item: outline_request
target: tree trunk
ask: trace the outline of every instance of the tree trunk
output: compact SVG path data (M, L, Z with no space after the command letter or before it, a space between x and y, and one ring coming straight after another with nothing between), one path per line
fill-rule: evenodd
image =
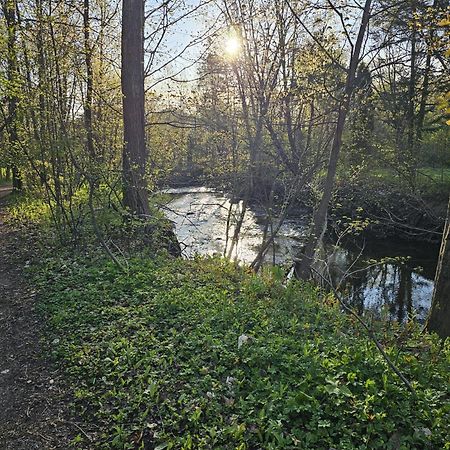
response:
M87 80L86 83L86 96L84 108L84 117L86 133L86 148L88 153L94 163L95 157L94 143L93 136L92 117L93 95L93 76L92 53L92 49L90 39L90 0L84 0L83 16L84 36L84 43L85 59Z
M123 100L124 135L123 160L123 203L132 213L146 216L149 212L147 186L145 175L147 156L145 140L144 82L144 0L123 0L122 7L122 62L121 77Z
M18 94L17 93L19 88L17 84L18 80L18 71L16 45L16 32L17 28L16 11L16 0L4 0L3 5L3 11L7 28L7 77L9 82L7 97L8 106L9 128L8 126L9 145L13 160L17 159L18 132L17 127ZM11 167L13 187L14 190L22 190L22 182L21 173L15 161Z
M429 50L426 59L423 84L419 110L417 120L416 137L420 144L422 139L422 135L426 110L427 101L429 93L429 78L431 66L431 54Z
M445 339L450 336L450 197L449 199L446 222L442 239L435 279L435 283L432 300L432 304L426 327L430 331L436 332L441 337Z
M408 90L408 109L407 118L408 123L407 146L406 158L409 160L408 168L409 174L409 181L414 192L416 188L416 175L417 170L415 160L416 156L415 139L415 106L416 84L416 74L417 70L416 63L416 44L417 34L415 21L416 8L414 4L412 12L413 14L413 20L411 39L411 48L410 71Z
M314 260L315 251L326 229L327 217L327 212L333 189L337 166L342 143L342 139L346 118L350 105L351 98L354 88L356 73L360 60L360 55L369 20L370 14L371 0L366 0L360 27L354 49L351 56L348 70L344 95L339 109L336 129L329 158L327 174L322 197L318 207L314 212L312 221L311 232L304 253L300 262L296 265L295 272L297 277L304 279L309 278L312 264Z
M428 39L426 41L426 51L427 53L423 78L422 90L419 109L417 120L416 133L416 137L418 142L420 143L422 139L423 127L426 113L427 101L430 93L429 91L429 87L431 68L431 64L433 52L433 44L435 37L435 33L436 29L432 28L429 35ZM439 0L434 0L432 8L437 10L442 9L446 7L445 3Z

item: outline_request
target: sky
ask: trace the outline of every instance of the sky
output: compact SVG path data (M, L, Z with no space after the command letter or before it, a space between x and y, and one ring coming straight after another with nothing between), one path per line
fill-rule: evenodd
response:
M154 69L162 68L162 70L155 73L151 76L150 85L162 78L172 76L179 81L194 80L197 76L198 60L204 52L207 44L206 37L217 31L214 25L219 11L212 1L203 6L204 0L176 0L173 4L175 5L169 20L173 24L169 26L168 30L160 46L154 65ZM157 12L149 21L148 32L155 26L155 22L161 17L161 12ZM162 83L164 87L159 86L157 90L168 89L168 83ZM176 54L177 58L173 59Z

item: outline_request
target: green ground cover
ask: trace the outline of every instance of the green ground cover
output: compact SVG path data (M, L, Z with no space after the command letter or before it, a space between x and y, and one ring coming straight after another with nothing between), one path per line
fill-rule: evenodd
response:
M37 272L42 309L48 319L49 339L53 357L65 367L72 384L76 410L86 422L96 424L95 446L99 448L260 449L387 449L448 448L448 387L449 349L427 335L420 335L414 324L402 332L380 326L379 334L386 350L416 387L417 395L415 399L388 368L373 344L328 296L324 296L312 285L293 282L284 287L279 270L267 271L261 277L250 274L221 259L174 260L161 257L156 259L140 258L130 261L129 274L122 273L110 262L103 259L48 260ZM75 447L86 445L85 438L81 432L74 442Z
M416 179L416 187L425 193L431 193L429 194L440 193L446 195L450 189L450 168L446 167L439 168L427 167L422 167L417 170ZM377 168L370 172L370 177L393 185L394 186L405 187L406 180L391 168Z
M22 226L24 238L32 232L30 245L40 248L28 271L39 293L39 307L46 324L46 346L48 354L66 375L74 411L86 431L80 432L73 440L73 448L126 449L324 449L450 449L448 426L450 416L449 391L450 341L444 344L412 323L405 327L386 323L375 324L377 334L386 351L415 388L416 396L412 395L388 367L375 346L352 318L342 313L335 300L312 284L296 282L284 283L282 269L275 268L256 275L221 258L174 259L155 251L128 259L126 274L104 256L92 242L71 255L68 249L56 248L47 210L42 202L11 196L11 223Z

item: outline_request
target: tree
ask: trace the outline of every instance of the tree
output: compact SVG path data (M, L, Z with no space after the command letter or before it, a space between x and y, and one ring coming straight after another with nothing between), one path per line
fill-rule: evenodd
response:
M86 96L84 108L84 117L86 132L86 149L91 158L95 159L95 155L93 135L92 113L93 105L93 74L92 51L90 39L90 0L84 0L83 13L84 44L86 71Z
M145 176L147 157L145 138L144 81L144 0L123 0L122 7L122 57L121 80L123 99L124 138L123 157L123 203L131 212L140 215L145 215L149 214L148 196Z
M14 161L12 165L12 174L13 188L16 190L22 190L22 178L17 164L16 163L17 157L16 153L18 142L18 88L17 84L18 80L17 45L17 25L16 12L17 6L15 0L3 0L2 7L5 19L5 23L7 28L7 72L8 86L7 93L8 113L7 124L9 149L13 156Z
M449 199L446 222L444 229L435 279L435 283L432 300L432 304L426 327L429 331L433 331L443 338L450 337L450 197Z
M378 138L379 142L384 140L383 150L379 155L402 180L407 183L409 189L417 194L420 187L420 168L430 155L426 148L426 144L431 133L441 126L436 109L436 94L444 89L448 79L448 71L443 58L444 50L440 41L443 34L438 24L441 17L445 17L447 3L440 0L434 0L433 4L419 0L410 0L390 4L378 18L379 30L373 34L380 47L380 52L373 62L372 68L376 98L380 103L377 108L378 118L384 126Z
M328 207L331 199L339 156L342 144L342 138L347 114L350 108L351 100L355 87L355 81L358 67L361 61L360 56L369 22L371 4L371 0L366 0L362 13L362 16L357 38L355 43L352 47L344 92L339 108L335 132L329 158L328 167L322 197L318 206L313 215L311 232L302 259L296 269L296 274L301 278L308 278L318 244L321 239L326 227Z

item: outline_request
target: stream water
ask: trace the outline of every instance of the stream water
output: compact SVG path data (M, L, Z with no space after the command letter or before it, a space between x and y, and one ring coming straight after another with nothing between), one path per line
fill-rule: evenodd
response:
M391 240L361 242L347 239L345 243L341 243L337 246L331 242L325 245L324 254L327 255L329 271L335 283L341 281L344 273L351 271L352 275L344 278L342 285L346 293L347 302L353 306L360 312L369 310L378 315L403 322L410 316L423 323L430 306L433 287L433 280L437 262L438 248L429 244L412 244ZM171 197L166 206L166 216L175 223L177 236L182 246L184 255L191 257L196 254L207 255L218 254L228 256L240 262L251 263L257 254L263 238L265 218L264 210L254 206L246 211L237 243L232 244L234 225L242 207L241 203L232 204L227 196L205 187L190 187L164 190ZM265 263L290 264L305 240L309 217L305 214L285 220L265 258Z

